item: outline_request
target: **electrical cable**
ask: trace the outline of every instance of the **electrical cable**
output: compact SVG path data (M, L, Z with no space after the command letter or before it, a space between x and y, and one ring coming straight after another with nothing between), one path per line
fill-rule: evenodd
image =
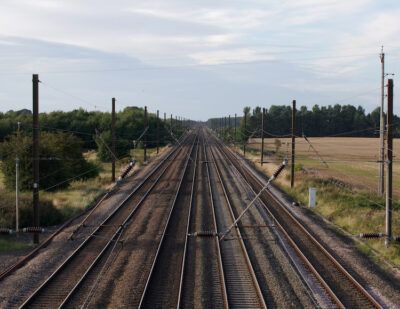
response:
M92 106L93 106L96 110L98 105L94 104L91 102L85 99L79 97L75 95L69 93L56 87L50 85L46 82L41 81L42 84L52 89L70 97Z

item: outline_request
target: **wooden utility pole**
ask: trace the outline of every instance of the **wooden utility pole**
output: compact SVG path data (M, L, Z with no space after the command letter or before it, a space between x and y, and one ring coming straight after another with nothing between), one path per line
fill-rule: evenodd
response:
M20 202L19 193L19 187L20 161L18 156L17 154L16 161L16 232L19 232L19 206ZM20 126L21 122L18 122L17 138L19 141L20 133Z
M144 147L144 160L146 163L147 159L147 130L144 134L144 143L143 141ZM144 113L144 129L145 131L148 125L147 124L147 106L145 106Z
M19 230L19 193L19 167L20 161L18 157L16 159L16 226L16 232L20 231Z
M166 113L164 111L164 127L166 124Z
M292 152L291 156L292 161L291 168L291 188L295 187L294 186L294 180L295 162L295 126L296 108L296 100L293 100L292 105L293 103L292 110Z
M244 138L243 143L243 152L245 158L246 153L247 133L247 112L245 112L244 115L244 133L243 140Z
M34 227L39 227L40 223L39 210L39 168L40 145L39 116L39 87L38 89L39 79L38 74L33 74L33 200L34 222ZM33 239L34 243L37 244L39 243L39 234L34 232Z
M237 137L236 133L237 121L236 123L237 119L237 115L235 112L234 130L234 140L236 143L236 139Z
M173 130L172 131L173 124L173 116L171 113L170 118L170 127L171 133Z
M112 182L115 182L115 160L116 162L115 153L115 98L112 98L112 122L111 126L112 134L112 153L113 151L112 158Z
M229 114L228 119L228 136L231 137L231 118Z
M262 166L264 162L264 123L265 113L265 109L264 107L262 113L261 130L261 156L260 160Z
M385 126L384 107L384 96L385 98L384 83L385 76L384 69L384 61L385 55L383 52L383 47L382 45L381 55L380 53L381 67L381 97L380 120L380 142L379 161L380 161L379 168L379 193L382 194L384 193L384 176L385 164L384 159L385 161L384 153L385 143L384 139L385 129L384 131Z
M159 150L159 110L157 110L157 125L156 140L157 138L156 143L156 153L158 156Z
M389 241L392 236L392 170L393 148L393 87L393 80L389 78L388 83L388 89L387 112L387 170L386 193L386 236L387 234L386 243L386 247L389 247Z

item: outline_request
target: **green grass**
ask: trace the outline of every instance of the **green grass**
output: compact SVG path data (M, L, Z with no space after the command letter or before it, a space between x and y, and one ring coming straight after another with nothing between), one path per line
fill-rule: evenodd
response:
M313 210L332 222L351 233L356 235L367 232L376 232L385 233L385 203L384 198L379 195L354 189L350 185L343 182L333 182L328 179L320 179L308 177L298 180L294 189L283 187L284 190L296 200L300 201L304 205L308 205L308 187L317 187L317 205ZM366 240L367 243L395 265L400 266L400 244L392 243L390 247L386 249L384 239L378 239ZM393 235L400 235L400 203L393 200ZM363 251L367 250L368 256L373 253L366 247L360 250Z

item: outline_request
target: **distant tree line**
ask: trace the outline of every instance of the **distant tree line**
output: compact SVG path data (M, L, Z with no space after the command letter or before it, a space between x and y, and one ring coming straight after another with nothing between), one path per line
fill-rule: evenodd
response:
M302 134L312 137L337 136L350 137L379 137L380 109L379 107L367 114L361 106L356 107L349 105L341 105L337 104L333 106L324 106L320 107L316 105L309 111L305 105L299 108L296 113L296 135L301 136ZM291 134L292 108L289 106L278 106L274 105L265 111L264 125L265 137L283 136ZM250 137L261 137L262 107L256 107L251 111L250 107L244 107L242 118L236 120L238 126L236 140L248 139ZM393 127L394 137L400 137L400 118L394 114L394 123ZM220 118L208 119L208 126L214 129L220 128ZM228 133L227 128L223 128L222 133L226 139L233 138L233 129ZM247 114L246 121L246 131L244 127L244 114ZM231 116L231 128L233 128L234 123ZM225 119L222 119L222 126L225 126ZM228 127L228 119L226 125Z
M57 111L49 113L40 113L39 118L39 124L42 132L52 132L63 131L72 133L83 141L83 147L86 149L97 149L99 142L96 138L95 129L106 137L111 134L111 113L96 111L87 111L83 109L79 109L69 112ZM116 138L121 147L127 143L132 146L132 141L138 138L144 130L144 109L137 107L127 107L123 110L116 113ZM5 136L16 133L19 121L21 124L21 130L27 133L32 132L32 114L30 110L25 109L18 111L9 111L5 113L0 113L0 142L4 141ZM148 125L149 127L147 132L148 140L147 147L155 147L156 143L156 114L148 113ZM167 118L167 123L164 127L162 118L160 122L160 144L162 145L171 142L173 139L169 133L170 123L170 118ZM175 119L172 119L172 126L174 134L179 134L183 131Z
M40 183L41 189L53 190L67 187L72 179L82 179L96 177L100 170L97 165L86 161L83 156L84 151L92 149L97 150L98 159L104 162L110 162L114 156L110 153L111 145L111 114L95 111L90 112L81 109L68 112L59 111L48 113L39 114L40 138ZM4 183L8 189L13 189L15 185L15 168L16 156L20 161L21 189L31 190L32 186L32 172L33 168L32 147L32 112L27 110L0 112L0 168L4 176ZM130 156L130 150L134 147L133 140L137 141L137 147L139 148L143 145L143 141L138 141L144 130L144 109L136 107L127 107L123 111L116 113L116 147L115 156L119 159ZM180 137L184 130L182 124L173 119L168 118L165 126L163 119L160 119L159 128L159 145L162 146ZM156 137L157 119L155 114L148 114L147 120L148 126L146 133L147 137L147 147L156 147ZM20 123L20 129L18 132L18 123ZM171 126L174 138L170 132Z

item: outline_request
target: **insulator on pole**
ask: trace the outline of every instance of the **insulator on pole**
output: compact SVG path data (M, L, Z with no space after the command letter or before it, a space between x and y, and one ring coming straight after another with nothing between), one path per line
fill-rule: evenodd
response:
M386 237L386 234L380 233L362 233L358 236L361 238L375 238Z
M283 161L282 163L274 173L272 177L270 178L273 180L277 178L283 170L287 164L288 163L287 160Z
M122 180L131 170L134 166L136 162L136 161L134 158L124 170L121 174L118 179L118 181Z
M22 229L22 232L27 233L41 233L45 232L45 229L40 227L27 227Z
M4 228L0 228L0 234L2 234L9 235L13 233L13 230L12 229Z
M394 241L400 242L400 235L396 235L398 236L393 236L392 239Z

